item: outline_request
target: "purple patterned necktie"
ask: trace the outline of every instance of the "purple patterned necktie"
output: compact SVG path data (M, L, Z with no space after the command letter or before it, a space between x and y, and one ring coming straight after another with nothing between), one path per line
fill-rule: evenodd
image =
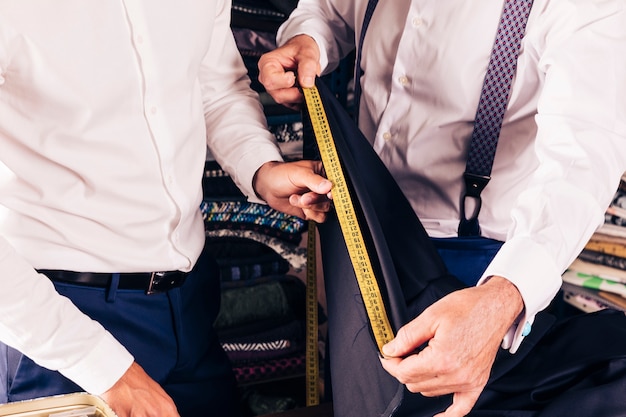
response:
M504 6L483 87L477 111L464 175L465 191L461 200L461 219L458 232L459 236L475 236L480 234L480 228L478 222L478 215L481 205L480 194L490 179L491 171L504 114L508 103L511 84L515 73L518 55L526 24L532 5L532 0L506 0ZM476 205L472 215L468 218L465 212L465 205L467 197L475 198Z

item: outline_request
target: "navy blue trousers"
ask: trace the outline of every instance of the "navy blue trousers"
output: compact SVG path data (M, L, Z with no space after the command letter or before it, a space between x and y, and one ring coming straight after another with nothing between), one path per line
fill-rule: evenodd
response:
M474 286L502 245L503 242L485 238L479 236L477 237L437 238L431 239L444 262L449 272L465 284L469 286Z
M134 355L135 359L152 378L156 380L173 399L183 417L210 415L225 417L237 415L236 387L230 364L218 341L212 325L218 313L220 296L219 271L213 260L202 257L182 287L164 293L147 296L143 291L106 289L55 283L58 292L69 298L85 313L102 324ZM58 373L38 366L32 360L4 344L0 344L0 402L9 402L45 396L83 391L78 386Z

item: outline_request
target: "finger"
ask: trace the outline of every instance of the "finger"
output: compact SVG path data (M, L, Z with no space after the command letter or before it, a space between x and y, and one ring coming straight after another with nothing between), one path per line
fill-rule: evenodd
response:
M394 339L382 347L383 355L391 357L403 357L415 352L419 348L433 337L434 337L434 332L427 323L428 323L423 314L419 316L401 328Z
M259 63L259 72L258 79L263 85L265 89L277 103L282 104L288 107L298 106L303 100L301 92L295 85L295 74L291 71L286 71L278 60L269 59Z
M321 195L327 195L331 190L333 185L331 181L318 174L308 165L304 165L305 169L301 169L293 172L290 178L291 183L296 187L302 189L307 189L314 193Z
M270 89L266 88L267 93L269 94L275 102L289 108L293 110L301 110L304 99L300 89L293 87L294 88L278 89Z
M321 212L313 210L305 209L303 211L305 217L303 218L306 220L314 221L316 223L323 223L325 222L327 217L327 213L325 212Z
M331 203L325 196L321 196L313 193L308 193L302 196L295 194L289 197L289 203L293 206L305 210L309 210L326 213L330 211L331 207Z
M398 379L398 375L400 374L399 370L402 360L401 358L397 358L389 356L381 356L380 359L382 367L390 374ZM401 380L400 381L401 383L405 383Z
M437 373L432 364L429 348L417 354L410 355L404 358L397 358L387 357L381 358L382 367L400 382L406 386L412 392L421 392L425 390L440 389L442 380L437 377Z
M301 59L298 64L298 81L301 87L305 88L309 88L314 86L315 77L319 74L320 70L318 61L313 59Z
M463 417L470 413L470 412L476 403L479 397L481 392L470 391L468 392L455 393L453 397L453 402L451 406L446 409L444 413L437 414L435 417Z
M271 58L269 54L268 57L262 57L258 62L259 74L258 79L263 84L266 89L271 90L283 89L287 88L294 87L296 79L293 71L287 70L286 71L280 60Z

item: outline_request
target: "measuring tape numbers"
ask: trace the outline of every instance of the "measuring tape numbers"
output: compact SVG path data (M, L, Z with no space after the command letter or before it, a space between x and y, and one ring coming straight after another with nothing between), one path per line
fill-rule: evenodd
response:
M309 221L308 225L307 246L306 287L306 334L305 357L306 370L305 375L306 397L306 405L311 406L318 405L320 400L319 387L319 359L318 336L319 332L318 317L317 282L316 253L316 229L315 222Z
M327 178L333 183L332 194L336 213L354 270L374 338L380 353L382 354L382 346L393 339L393 331L386 310L378 283L375 276L363 235L358 220L343 170L320 95L316 87L302 89L314 133Z

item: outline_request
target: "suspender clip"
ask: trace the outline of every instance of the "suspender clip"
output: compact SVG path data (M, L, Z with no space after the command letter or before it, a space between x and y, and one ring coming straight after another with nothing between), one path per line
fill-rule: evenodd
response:
M480 236L480 229L478 221L478 215L480 211L482 203L480 195L490 179L490 176L479 175L465 172L464 175L465 190L461 200L460 209L460 222L458 232L459 236ZM469 196L473 201L473 205L468 199ZM468 217L466 213L471 213L471 216Z
M491 178L489 176L473 174L465 171L464 176L465 188L465 192L464 197L472 197L480 199L480 195L483 190Z

